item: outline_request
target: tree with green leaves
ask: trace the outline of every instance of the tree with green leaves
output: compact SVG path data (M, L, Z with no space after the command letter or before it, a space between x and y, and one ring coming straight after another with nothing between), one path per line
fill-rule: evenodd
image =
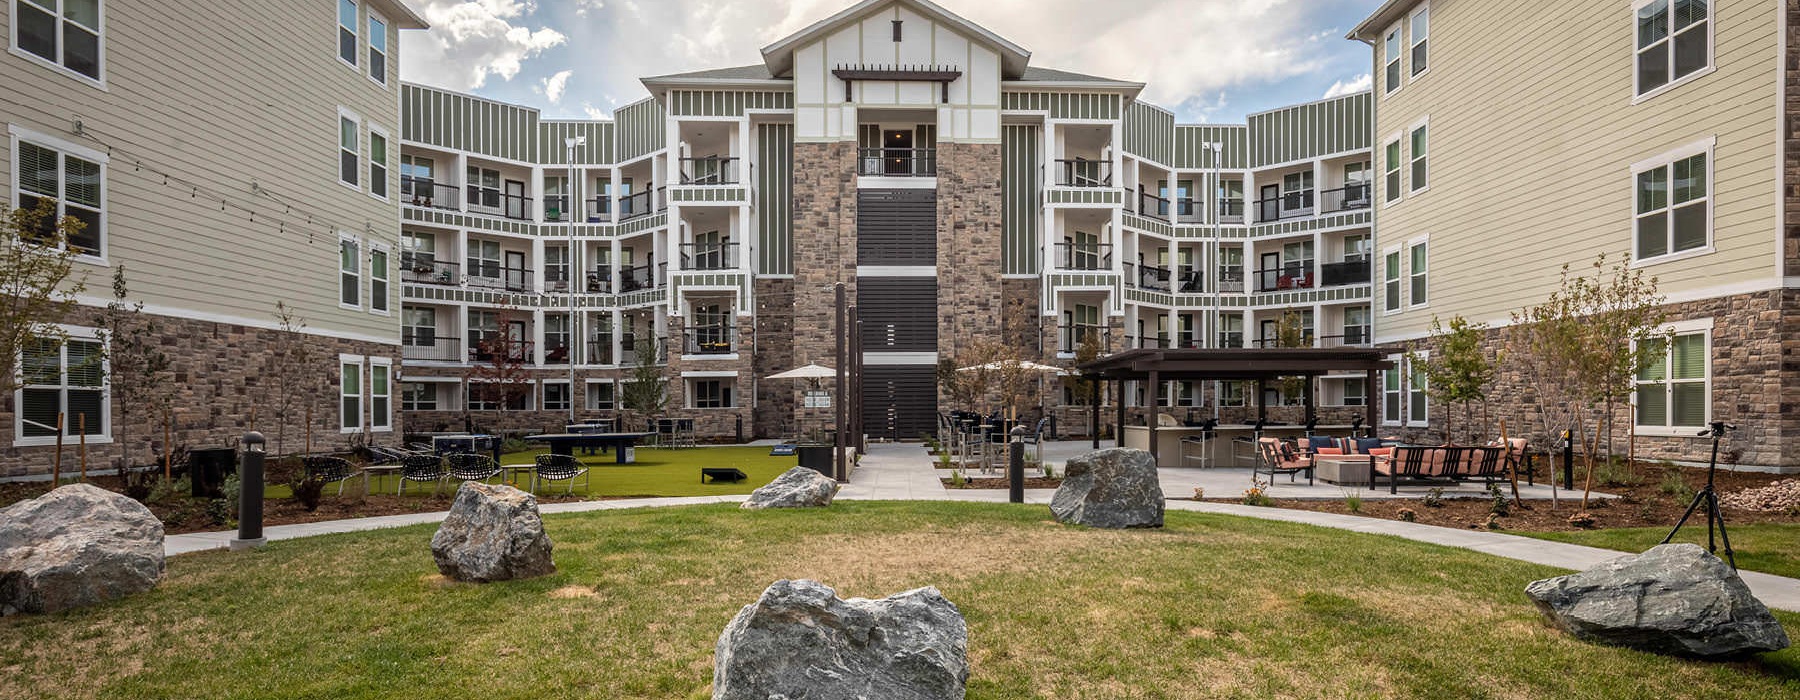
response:
M1090 412L1098 412L1099 393L1102 389L1102 380L1075 371L1061 376L1062 384L1067 388L1073 405L1087 407ZM1101 345L1098 331L1083 333L1075 350L1074 363L1077 367L1099 359L1101 354Z
M1497 375L1497 360L1481 344L1488 327L1484 324L1470 322L1462 316L1454 316L1446 328L1437 317L1433 318L1429 345L1432 349L1424 358L1415 353L1408 353L1408 362L1418 368L1427 380L1427 393L1435 403L1447 406L1454 405L1462 407L1469 444L1479 441L1473 410L1476 404L1484 403ZM1454 439L1454 431L1447 416L1444 433L1447 441Z
M1276 327L1276 334L1273 340L1275 347L1291 349L1308 348L1312 346L1313 340L1304 325L1304 318L1300 312L1290 308L1284 312ZM1303 376L1286 376L1279 379L1282 395L1289 398L1303 395L1308 389L1307 379Z
M0 357L21 358L23 350L41 343L51 343L60 346L67 338L60 325L75 309L77 296L85 290L85 279L72 278L73 259L80 251L67 244L70 238L80 234L86 224L70 216L57 221L53 203L45 202L36 208L10 210L0 217ZM18 389L21 377L16 371L0 372L0 394L10 396Z
M658 364L657 352L653 348L641 349L636 353L636 362L621 392L621 404L625 410L636 415L646 423L655 418L666 409L668 398L668 384L667 367Z
M135 419L142 416L167 415L171 402L167 389L172 373L172 362L162 350L160 325L153 315L143 314L143 301L130 302L125 265L114 268L112 285L113 297L102 312L99 331L110 370L110 388L121 455L118 469L129 488L137 479L132 471L130 429ZM172 446L165 445L164 450L172 450Z

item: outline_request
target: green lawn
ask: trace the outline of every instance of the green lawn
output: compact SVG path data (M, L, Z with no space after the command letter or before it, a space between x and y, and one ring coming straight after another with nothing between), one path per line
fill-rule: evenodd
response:
M616 497L661 497L747 494L798 464L795 456L769 456L769 447L726 446L678 449L637 448L635 465L617 465L613 453L586 455L577 450L576 456L591 469L584 487L582 477L575 480L573 491L576 496ZM737 467L750 477L743 482L700 483L701 467ZM370 480L371 493L393 495L398 485L398 477L388 473ZM536 455L548 453L548 448L531 451L507 453L502 456L501 464L530 464ZM270 484L266 491L266 498L285 498L292 494L285 485ZM563 493L568 482L540 483L540 493ZM417 492L423 497L431 493L431 485L407 484L408 497ZM514 484L522 489L530 487L530 474L519 472ZM335 497L337 486L329 486L324 494L327 499ZM446 491L453 487L453 483L445 485Z
M1059 526L1042 506L849 502L820 511L744 511L729 505L548 516L559 572L541 579L485 585L451 585L437 576L428 548L433 526L277 542L255 553L212 552L172 558L162 587L131 599L59 615L0 618L0 698L493 698L707 698L715 639L736 611L777 578L821 579L847 596L876 596L936 584L970 621L971 699L1273 697L1298 698L1800 698L1800 652L1790 650L1735 664L1698 663L1582 643L1547 627L1521 590L1528 582L1559 571L1458 549L1292 524L1171 511L1164 530L1115 532ZM1783 614L1791 635L1800 631L1800 616Z
M1727 528L1738 565L1744 569L1800 579L1800 524L1731 524L1727 519ZM1575 532L1513 532L1521 535L1629 552L1641 552L1660 543L1669 533L1669 527L1615 529ZM1675 541L1707 545L1707 533L1704 520L1696 518L1681 530Z

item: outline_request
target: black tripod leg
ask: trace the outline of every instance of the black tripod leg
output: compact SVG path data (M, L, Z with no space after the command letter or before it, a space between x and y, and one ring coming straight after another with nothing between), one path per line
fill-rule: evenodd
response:
M1661 543L1662 544L1669 544L1673 538L1681 529L1695 511L1701 504L1705 494L1704 492L1696 495L1678 522Z
M1718 507L1716 495L1713 495L1711 501L1711 515L1709 521L1709 529L1711 520L1716 520L1719 536L1724 546L1724 551L1726 555L1726 559L1733 569L1737 570L1734 552L1730 542L1723 517Z

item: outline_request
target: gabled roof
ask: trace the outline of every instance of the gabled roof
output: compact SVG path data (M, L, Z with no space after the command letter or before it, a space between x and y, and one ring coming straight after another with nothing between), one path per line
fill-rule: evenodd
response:
M858 20L880 7L901 4L922 15L952 26L996 50L1001 54L1002 78L1017 79L1025 73L1030 56L1030 52L978 25L950 12L927 0L865 0L762 49L765 65L773 76L789 76L792 70L793 52L797 47L824 36Z
M1387 28L1402 17L1409 10L1419 4L1422 0L1387 0L1348 34L1345 38L1373 43L1379 40L1381 35Z
M707 70L642 78L647 82L653 81L690 80L721 80L725 81L746 80L771 80L775 79L766 66L762 64Z
M412 9L405 0L374 0L383 14L399 29L429 29L429 22Z

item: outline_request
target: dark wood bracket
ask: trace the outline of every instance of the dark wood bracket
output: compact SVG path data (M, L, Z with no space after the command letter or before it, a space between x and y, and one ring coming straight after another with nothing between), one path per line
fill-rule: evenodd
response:
M949 85L963 75L961 71L952 66L874 65L841 65L832 72L836 77L844 81L845 93L845 102L853 102L853 86L856 81L929 82L939 83L942 104L949 104Z

